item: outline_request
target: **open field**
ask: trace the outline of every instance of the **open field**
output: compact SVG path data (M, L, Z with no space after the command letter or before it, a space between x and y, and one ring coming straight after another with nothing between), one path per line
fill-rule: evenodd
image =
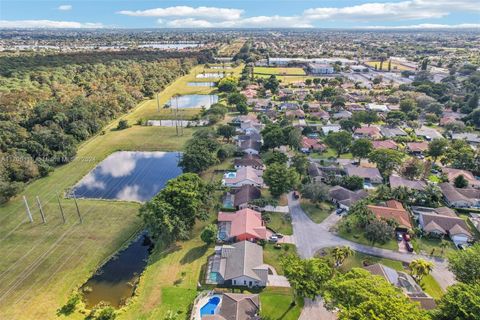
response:
M254 70L254 74L269 75L273 75L298 76L302 76L306 74L304 70L302 68L294 67L284 67L286 68L278 67L255 67Z
M181 150L186 140L191 137L194 129L185 128L183 137L175 137L175 128L133 126L122 131L112 130L118 124L118 119L104 129L104 134L100 134L83 143L79 148L77 158L70 163L58 168L49 176L30 183L22 194L26 195L35 220L33 224L28 224L21 196L0 207L0 248L2 255L0 262L0 319L55 319L55 311L66 302L70 293L83 284L99 266L104 261L141 228L140 220L137 216L139 204L127 202L82 200L78 201L84 222L80 226L76 214L74 201L66 199L62 199L67 221L65 225L61 223L60 213L56 199L56 192L61 194L73 185L111 153L121 150L154 151L172 151ZM197 270L200 262L193 260L187 263L181 259L190 249L199 247L200 243L197 239L192 242L182 243L178 253L165 256L182 260L186 270L192 269ZM132 123L148 110L148 104L144 101L130 114L124 117ZM169 301L169 294L177 295L176 290L184 296L184 286L161 289L159 298L165 297L165 301ZM48 221L45 225L40 223L40 215L34 199L39 196ZM167 100L173 92L171 88L182 87L176 82L161 94L159 98ZM197 279L192 270L192 275L185 275L185 283L192 284L194 289ZM199 87L188 87L182 92L189 93ZM164 264L161 258L151 265ZM75 314L72 318L85 318L79 314ZM165 265L170 266L174 263L166 261ZM144 289L140 285L139 292Z
M229 57L234 55L239 52L242 47L246 41L246 39L242 38L238 38L233 41L229 44L225 44L221 46L218 52L218 55L222 57L223 56Z
M312 221L316 223L320 223L331 214L334 209L335 211L335 206L327 202L322 202L318 204L313 204L310 200L306 199L301 199L301 206L304 211L305 211Z
M383 71L388 71L388 61L384 61L381 70L380 67L380 61L368 61L364 63L369 66L375 68L373 67L377 66L377 69ZM415 69L408 66L403 65L392 61L391 64L391 71L402 71L407 70L414 71Z

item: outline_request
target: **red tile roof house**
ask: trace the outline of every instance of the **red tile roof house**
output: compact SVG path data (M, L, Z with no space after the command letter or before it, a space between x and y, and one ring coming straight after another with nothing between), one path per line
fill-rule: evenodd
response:
M390 220L394 220L398 225L397 229L405 231L405 230L412 229L412 224L410 220L410 216L401 203L395 200L386 200L386 206L368 205L367 208L374 214L377 219Z
M362 126L361 128L357 128L354 132L354 136L357 138L362 138L377 139L381 139L382 135L379 128L375 126Z
M376 141L372 141L373 148L376 149L390 149L397 150L398 148L397 142L396 144L395 141L391 140L378 140Z
M411 142L407 143L407 148L410 153L415 154L422 154L426 151L428 150L428 142L424 142L426 141L422 142Z
M301 147L300 150L305 153L308 153L312 151L323 152L326 148L326 146L318 141L317 139L310 138L303 136L302 137Z
M218 217L219 235L220 240L227 241L232 241L236 242L245 240L254 242L261 239L267 239L267 230L261 217L261 213L248 208L246 208L233 213L219 212Z

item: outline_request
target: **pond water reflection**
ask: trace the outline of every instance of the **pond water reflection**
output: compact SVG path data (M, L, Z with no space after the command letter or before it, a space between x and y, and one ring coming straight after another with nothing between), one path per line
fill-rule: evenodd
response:
M218 103L218 97L219 96L215 95L190 94L192 95L181 95L170 99L168 104L173 108L178 106L178 108L200 108L204 107L208 109L213 104Z

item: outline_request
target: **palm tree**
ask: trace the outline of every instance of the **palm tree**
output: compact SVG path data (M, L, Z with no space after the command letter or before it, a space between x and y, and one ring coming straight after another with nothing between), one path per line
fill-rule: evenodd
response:
M376 198L380 199L381 200L387 200L391 198L392 194L391 195L391 190L387 185L381 184L376 188L375 193Z
M338 267L342 265L345 260L346 259L351 256L353 255L353 251L350 247L346 246L342 247L335 247L332 251L332 257L334 258L335 262L335 266Z
M410 268L412 277L414 277L417 282L420 282L424 276L428 275L433 269L434 264L432 262L421 259L417 259L410 262L409 267Z
M441 247L441 251L442 257L446 248L449 244L449 242L444 239L442 239L440 244L439 246Z

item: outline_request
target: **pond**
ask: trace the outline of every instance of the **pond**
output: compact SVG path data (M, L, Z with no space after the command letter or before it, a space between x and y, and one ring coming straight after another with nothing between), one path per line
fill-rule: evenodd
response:
M117 308L125 304L128 298L132 297L141 274L146 266L148 257L153 247L153 245L146 232L142 232L127 248L119 252L100 268L80 289L83 294L84 300L87 308L91 309L102 301L107 303L111 306Z
M169 180L176 177L182 173L182 171L178 164L181 154L177 152L142 152L120 151L112 154L105 159L100 163L89 173L78 182L71 191L70 196L74 193L77 198L113 199L142 202L150 200L154 195L160 191Z
M214 82L202 82L198 81L196 82L188 82L187 85L190 86L209 87L215 87L216 85L216 83Z
M222 78L226 76L226 74L224 73L202 73L197 75L196 78Z
M176 107L185 109L188 108L200 108L205 107L207 110L213 104L218 102L218 95L209 95L193 94L191 95L183 95L175 97L170 99L168 103L172 108Z

